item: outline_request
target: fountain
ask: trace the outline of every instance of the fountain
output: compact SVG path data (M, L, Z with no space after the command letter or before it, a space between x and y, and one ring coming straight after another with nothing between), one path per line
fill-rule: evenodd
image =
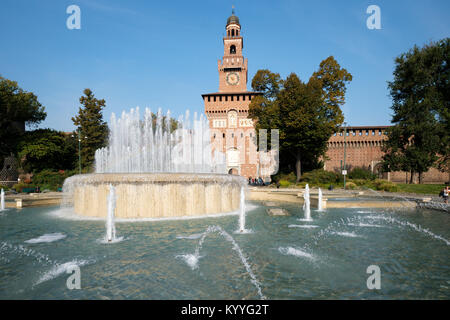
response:
M318 211L323 211L323 197L322 193L321 188L319 188L318 193Z
M239 223L240 227L239 230L242 234L245 230L245 193L243 185L241 188L240 201L240 210Z
M305 220L309 221L313 219L311 219L310 204L310 197L309 186L310 185L306 184L305 189L305 191L303 195L304 199L304 202L303 209L305 213Z
M0 211L6 210L5 209L5 196L3 188L2 187L0 194Z
M115 189L111 184L109 188L110 192L108 198L108 209L106 225L106 239L109 243L110 242L114 241L116 238L116 232L115 228L114 215L116 207L116 198Z
M72 176L66 180L63 188L65 196L63 204L73 206L75 213L85 216L96 217L105 217L107 210L108 185L114 186L117 193L115 218L170 218L207 215L238 211L240 204L240 189L246 182L243 177L228 175L224 154L211 148L211 134L208 121L203 115L190 117L189 111L175 123L170 117L170 111L164 117L160 109L155 115L147 108L141 120L138 107L128 113L124 112L118 120L113 113L111 117L109 143L107 147L97 150L95 156L96 173Z

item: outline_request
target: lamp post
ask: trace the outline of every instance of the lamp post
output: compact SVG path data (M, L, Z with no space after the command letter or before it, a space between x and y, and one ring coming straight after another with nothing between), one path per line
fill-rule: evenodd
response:
M343 169L344 183L344 191L346 188L346 174L347 176L346 167L346 139L347 123L345 122L343 123L344 127L344 165Z
M79 162L78 160L79 164L79 174L81 174L81 131L78 127L77 131L78 135L78 150ZM87 139L86 135L84 138ZM74 137L74 135L71 136Z

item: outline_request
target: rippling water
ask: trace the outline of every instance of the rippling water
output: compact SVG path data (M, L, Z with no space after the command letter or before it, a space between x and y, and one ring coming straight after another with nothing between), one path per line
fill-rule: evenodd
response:
M105 220L75 220L57 207L10 209L0 215L0 299L258 299L262 297L270 299L450 299L450 216L445 213L422 210L329 209L324 212L311 211L312 221L303 221L304 213L300 206L279 204L292 215L287 217L273 217L266 214L266 207L256 202L247 202L246 228L252 232L242 234L236 233L239 223L238 215L189 220L122 222L116 224L117 236L123 240L110 244L104 243ZM378 265L381 270L381 290L368 290L366 284L369 275L366 271L369 265ZM66 271L75 265L80 267L81 275L81 290L67 290L66 282L70 275ZM211 232L202 239L207 228L221 232Z

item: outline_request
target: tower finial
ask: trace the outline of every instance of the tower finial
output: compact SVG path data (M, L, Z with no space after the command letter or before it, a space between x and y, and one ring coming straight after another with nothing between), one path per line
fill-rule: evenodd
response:
M232 5L232 15L236 14L235 13L235 10L234 12L235 7L236 6Z

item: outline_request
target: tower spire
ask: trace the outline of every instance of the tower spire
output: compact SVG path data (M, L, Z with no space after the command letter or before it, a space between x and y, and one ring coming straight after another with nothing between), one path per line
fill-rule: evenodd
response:
M236 14L235 13L235 7L236 6L232 5L232 15Z

